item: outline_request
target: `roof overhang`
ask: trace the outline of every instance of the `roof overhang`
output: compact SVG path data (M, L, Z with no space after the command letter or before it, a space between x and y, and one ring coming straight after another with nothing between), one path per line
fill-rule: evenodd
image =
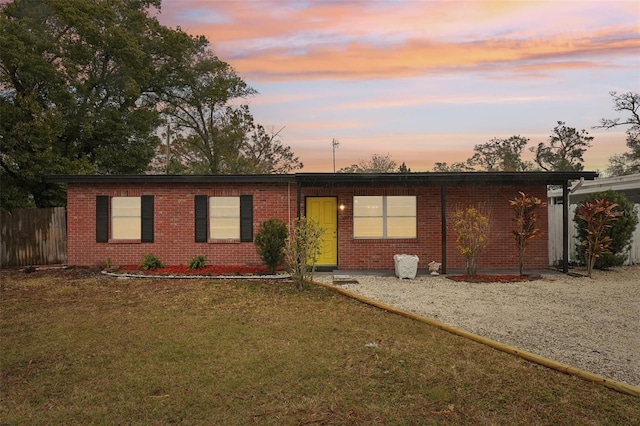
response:
M46 178L49 182L60 183L107 183L111 184L116 183L288 183L296 183L295 175L272 174L270 175L50 175Z
M581 172L437 172L415 173L386 173L382 174L360 173L353 174L341 173L336 174L330 173L300 173L296 174L297 181L304 186L441 186L492 185L561 185L566 182L579 179L592 180L598 176L597 172L579 171Z
M297 183L305 187L368 186L424 186L507 185L562 185L570 181L582 179L587 180L593 180L598 176L598 172L582 171L572 171L570 172L435 172L413 173L306 173L271 175L51 175L47 176L47 181L55 183L107 183L111 184L118 183Z

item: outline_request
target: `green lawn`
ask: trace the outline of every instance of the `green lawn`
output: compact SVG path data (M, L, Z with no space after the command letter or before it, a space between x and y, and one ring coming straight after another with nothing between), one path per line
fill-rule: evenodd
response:
M321 288L298 293L289 282L190 280L116 280L78 269L62 271L40 271L30 274L2 270L0 308L0 424L134 424L149 425L180 424L263 425L477 424L622 425L640 424L640 400L604 387L559 373L455 336L415 320L395 315Z

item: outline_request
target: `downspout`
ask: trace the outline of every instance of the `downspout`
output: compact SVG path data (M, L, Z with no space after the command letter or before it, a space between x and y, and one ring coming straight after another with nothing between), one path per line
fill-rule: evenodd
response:
M446 218L446 187L441 185L441 264L442 262L441 269L442 274L447 274L447 251L446 247L447 243L446 230L447 223Z
M569 202L568 181L564 181L562 189L563 189L562 198L563 196L563 211L562 209L563 217L563 257L562 272L566 274L569 270L569 265L568 261L569 251L568 225L569 209Z

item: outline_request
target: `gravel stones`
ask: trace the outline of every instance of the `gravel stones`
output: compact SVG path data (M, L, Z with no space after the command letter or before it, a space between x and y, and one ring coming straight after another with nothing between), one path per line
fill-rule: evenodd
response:
M414 280L401 280L395 277L370 275L351 275L351 279L358 282L339 285L343 289L452 326L594 373L636 386L640 386L640 285L640 264L603 271L595 271L591 279L578 274L566 275L551 272L545 273L540 280L505 283L479 283L457 282L442 276L418 275ZM317 281L333 284L332 275L316 276Z

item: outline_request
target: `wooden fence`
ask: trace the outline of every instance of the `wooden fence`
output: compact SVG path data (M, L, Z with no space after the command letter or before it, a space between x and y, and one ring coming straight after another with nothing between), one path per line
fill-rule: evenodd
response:
M548 217L549 233L549 237L548 241L549 247L549 260L553 266L562 262L563 252L562 215L562 205L549 205ZM576 248L577 239L575 227L573 219L575 214L576 206L574 203L569 206L569 227L568 231L569 241L569 261L576 261ZM640 224L636 229L632 238L632 244L626 264L629 265L636 264L640 264ZM640 204L635 205L636 212L640 215Z
M18 209L10 212L0 211L0 267L36 265L47 265L62 264L66 262L66 214L64 206L53 208L29 209Z

